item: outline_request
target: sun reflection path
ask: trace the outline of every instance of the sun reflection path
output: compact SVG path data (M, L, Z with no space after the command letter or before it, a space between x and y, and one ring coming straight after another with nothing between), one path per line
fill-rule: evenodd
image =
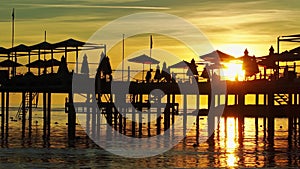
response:
M224 148L226 152L226 160L225 158L228 167L232 167L237 166L238 158L238 157L235 152L236 152L237 145L237 141L236 134L235 132L239 131L236 129L235 120L234 118L227 118L227 122L226 131L225 146Z

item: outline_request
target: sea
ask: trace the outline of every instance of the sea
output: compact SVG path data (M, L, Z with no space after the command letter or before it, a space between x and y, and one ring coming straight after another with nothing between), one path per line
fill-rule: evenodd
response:
M96 144L90 139L78 121L75 144L71 147L68 143L67 132L67 115L62 107L52 107L51 124L51 135L48 141L43 141L43 121L41 108L34 109L33 116L32 136L28 138L28 126L27 124L25 136L23 139L21 132L22 127L21 120L9 121L9 134L7 140L1 140L0 157L0 169L12 168L16 169L31 168L37 169L50 168L73 168L77 169L100 168L109 168L113 169L120 168L130 169L135 168L232 168L242 168L246 167L255 168L298 168L300 160L300 135L298 122L294 126L291 139L288 139L288 119L284 118L275 118L274 142L270 142L267 138L268 132L264 130L263 121L262 117L258 119L258 132L255 131L255 118L245 118L244 131L243 135L238 134L239 129L237 123L237 118L233 118L228 117L226 127L224 121L224 117L220 119L219 127L216 131L212 142L200 141L199 145L195 145L196 139L196 131L194 126L187 134L187 137L182 140L171 149L161 154L145 158L131 158L115 155L107 151ZM204 117L200 119L200 134L207 135L205 128L207 128L207 119ZM10 117L13 119L18 108L10 108Z

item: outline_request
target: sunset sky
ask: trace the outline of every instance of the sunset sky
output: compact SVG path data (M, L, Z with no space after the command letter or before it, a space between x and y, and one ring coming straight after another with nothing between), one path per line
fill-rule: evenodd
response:
M84 41L88 40L91 35L100 28L111 21L120 17L139 12L162 12L172 14L180 17L192 23L207 36L215 48L236 56L242 55L245 48L248 48L250 54L258 56L266 55L271 44L276 50L276 38L280 35L287 35L300 33L300 0L290 0L286 1L278 0L215 0L211 1L203 0L140 0L55 0L2 0L0 7L0 46L11 47L11 16L12 8L15 8L16 24L16 36L15 40L16 44L24 43L30 45L43 41L44 37L44 31L47 30L47 40L50 42L55 42L72 37ZM299 44L283 43L281 50L287 50ZM145 43L149 43L147 38ZM157 38L155 42L157 48Z

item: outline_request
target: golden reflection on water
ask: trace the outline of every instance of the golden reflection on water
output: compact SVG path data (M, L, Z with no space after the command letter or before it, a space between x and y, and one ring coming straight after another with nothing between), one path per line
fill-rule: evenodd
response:
M66 161L65 164L70 165L70 162L76 168L83 165L89 166L93 168L98 168L100 164L104 168L200 168L211 168L262 167L272 167L277 166L284 167L295 166L300 164L298 149L299 145L298 136L299 138L299 126L294 129L295 136L290 144L287 139L288 135L287 129L288 123L286 118L275 118L275 132L274 145L269 145L267 137L264 133L263 118L258 118L258 131L257 136L255 130L255 118L245 118L244 133L240 139L238 118L234 118L228 117L226 123L224 118L221 118L219 128L215 133L214 144L210 145L203 140L198 147L194 147L195 139L195 130L191 131L185 141L183 141L168 152L150 158L140 159L128 159L106 153L96 146L85 140L85 135L84 130L77 126L77 144L75 149L69 148L67 144L67 128L66 124L67 116L64 112L54 112L52 113L50 148L44 149L42 137L42 112L34 112L34 121L38 121L37 125L34 125L31 143L28 142L28 134L26 131L26 141L24 145L20 145L20 122L10 122L10 128L9 147L16 148L23 148L18 150L12 149L0 149L1 152L8 151L3 153L1 161L3 162L6 156L13 158L18 157L15 161L17 163L24 163L39 162L41 152L50 162L50 166L57 166L56 161ZM200 135L206 136L207 117L200 119ZM23 159L24 153L31 153L27 161ZM47 151L52 153L43 153ZM1 164L0 168L4 168Z
M237 127L235 124L235 119L233 118L227 118L227 123L226 121L223 117L223 120L220 121L220 131L219 129L220 134L220 138L219 143L220 147L219 148L224 151L225 155L224 161L220 163L224 163L226 166L231 167L237 166L238 158L235 154L236 149L238 145L237 140L237 136L236 132L238 131Z

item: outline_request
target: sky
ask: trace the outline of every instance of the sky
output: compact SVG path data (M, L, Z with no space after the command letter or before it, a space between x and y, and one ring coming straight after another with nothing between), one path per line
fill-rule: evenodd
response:
M25 43L29 45L41 42L44 38L44 31L47 30L47 41L51 42L55 42L67 39L71 37L83 41L87 41L92 34L105 25L120 17L141 12L162 12L174 15L182 18L194 25L207 37L215 49L237 56L241 56L247 47L251 55L262 56L268 54L268 50L272 44L276 50L276 40L278 36L294 34L300 33L300 0L290 0L286 1L278 0L191 0L103 0L17 0L1 0L0 11L0 46L11 47L11 17L12 9L15 8L15 44ZM160 38L155 37L154 46L157 48L167 49L172 43L160 43ZM298 44L283 43L280 50L288 50L298 45ZM149 44L148 36L138 41L144 41L145 45ZM128 56L136 51L127 52ZM192 55L181 52L180 55ZM119 50L112 53L118 54Z

